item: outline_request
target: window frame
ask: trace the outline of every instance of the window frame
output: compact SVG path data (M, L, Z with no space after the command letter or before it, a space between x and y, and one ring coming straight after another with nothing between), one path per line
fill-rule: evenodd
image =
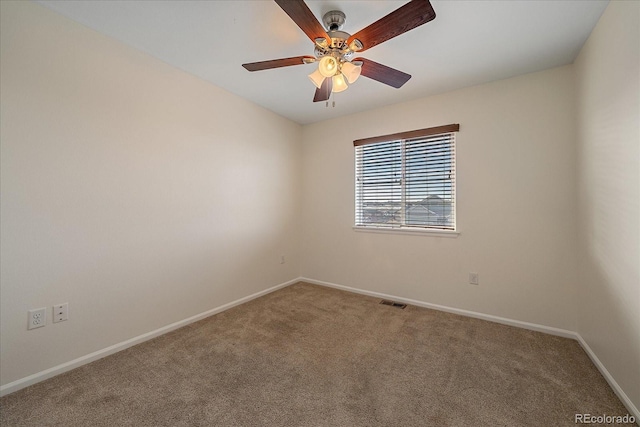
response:
M354 164L355 168L354 203L355 210L353 230L381 233L394 233L428 235L435 235L445 237L456 237L460 234L457 223L457 187L456 176L457 172L455 167L457 158L456 147L456 137L455 133L459 131L460 124L447 125L360 139L353 141L355 160ZM358 214L362 212L362 203L363 192L360 187L359 174L362 173L361 158L358 153L360 147L364 145L390 143L397 142L401 151L401 173L400 204L401 213L405 212L407 184L405 178L406 165L404 161L406 154L406 144L408 140L431 137L445 134L451 134L452 143L451 150L453 163L452 194L453 221L452 228L432 225L407 224L406 215L401 214L402 221L399 225L384 226L377 224L358 223Z

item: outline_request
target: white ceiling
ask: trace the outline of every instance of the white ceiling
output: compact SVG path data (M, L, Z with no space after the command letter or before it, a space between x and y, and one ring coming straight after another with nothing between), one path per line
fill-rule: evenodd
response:
M366 78L361 78L345 92L334 94L335 108L312 102L315 88L306 76L317 66L303 65L248 73L241 63L313 54L313 44L275 2L266 0L242 1L78 1L44 0L39 3L87 26L273 111L302 125L412 99L572 63L607 5L607 1L581 0L444 1L431 0L437 16L435 20L364 52L362 56L411 74L413 78L399 90ZM341 9L348 16L343 31L353 34L404 4L406 1L349 1L326 0L306 2L321 23L324 12Z

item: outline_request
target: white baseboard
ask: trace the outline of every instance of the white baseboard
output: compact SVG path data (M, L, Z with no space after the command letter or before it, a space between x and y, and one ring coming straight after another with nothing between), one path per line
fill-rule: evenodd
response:
M567 330L536 324L471 311L449 307L391 295L340 285L333 283L302 277L298 280L309 283L333 288L378 298L387 299L412 305L418 306L480 319L507 325L577 340L592 361L630 413L635 417L636 421L640 420L640 413L638 409L598 358L593 351L579 333Z
M577 340L619 398L636 420L640 420L640 412L595 354L583 338L577 332L541 325L465 310L420 301L336 284L303 277L299 277L291 280L188 318L122 342L62 364L15 381L0 387L0 396L3 396L112 354L213 315L267 294L301 281L309 283L374 297L392 300L418 306L480 319Z
M174 330L208 317L267 294L288 286L301 280L297 278L242 298L174 323L116 344L81 357L20 379L7 384L0 387L0 396L3 396L81 366L102 358Z
M577 339L577 333L567 330L526 322L460 309L425 302L391 295L382 293L365 290L302 277L300 280L310 283L374 297L392 300L416 306L457 314L468 317L476 318L493 322L546 333L549 334L568 338Z

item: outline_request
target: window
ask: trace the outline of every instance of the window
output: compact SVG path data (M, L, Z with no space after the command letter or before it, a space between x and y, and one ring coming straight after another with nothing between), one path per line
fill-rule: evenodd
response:
M360 227L456 230L455 213L455 134L459 129L459 124L450 125L358 140L354 141L356 166L355 213L355 226Z

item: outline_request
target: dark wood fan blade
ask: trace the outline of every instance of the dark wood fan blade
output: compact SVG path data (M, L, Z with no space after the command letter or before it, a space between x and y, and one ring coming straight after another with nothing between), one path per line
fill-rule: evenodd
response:
M318 38L325 38L329 44L331 44L331 40L323 27L308 7L303 0L275 0L275 1L313 42Z
M358 39L363 45L361 52L374 46L411 30L432 20L436 17L435 11L428 0L413 0L353 35L347 40L350 44L354 39Z
M367 59L363 58L356 58L352 61L362 61L361 75L365 76L372 79L396 88L399 88L405 84L411 77L411 75Z
M328 100L330 96L332 89L332 78L325 78L320 88L316 90L313 102L319 102Z
M249 71L258 71L268 69L284 67L296 65L301 65L305 63L303 59L307 58L315 60L315 57L311 56L300 56L296 57L286 58L243 64L241 65Z

